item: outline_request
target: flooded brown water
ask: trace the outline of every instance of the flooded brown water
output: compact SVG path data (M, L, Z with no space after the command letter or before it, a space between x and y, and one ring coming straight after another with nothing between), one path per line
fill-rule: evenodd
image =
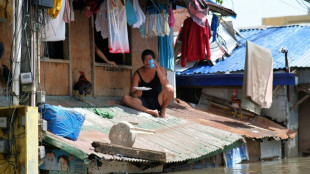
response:
M196 170L177 172L171 172L174 174L219 174L223 173L236 174L310 174L310 157L303 157L301 158L293 158L277 160L270 161L266 161L244 164L238 164L233 167L229 168L224 167L212 168L208 168Z

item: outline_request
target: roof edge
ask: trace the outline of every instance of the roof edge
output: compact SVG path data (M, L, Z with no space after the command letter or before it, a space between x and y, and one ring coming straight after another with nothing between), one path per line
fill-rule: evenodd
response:
M181 87L205 87L226 86L242 86L243 84L243 74L239 73L241 74L205 74L185 75L180 75L176 76L176 86ZM296 85L295 74L293 73L274 73L273 81L273 85Z

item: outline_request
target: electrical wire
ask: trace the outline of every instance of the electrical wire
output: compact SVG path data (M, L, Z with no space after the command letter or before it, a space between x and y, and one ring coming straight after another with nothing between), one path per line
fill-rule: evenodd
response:
M296 1L301 7L306 9L309 10L309 8L302 2L300 2L300 0L296 0ZM302 1L304 0L301 0Z
M288 3L283 0L278 0L280 1L284 4L288 6L296 9L296 10L300 10L300 8L299 8L294 5L292 5ZM303 7L303 9L304 9L304 8Z

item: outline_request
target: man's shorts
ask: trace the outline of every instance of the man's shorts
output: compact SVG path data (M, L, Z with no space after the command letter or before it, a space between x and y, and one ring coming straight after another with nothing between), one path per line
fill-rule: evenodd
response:
M156 108L159 112L161 109L161 107L158 101L158 97L150 98L145 98L139 97L139 98L141 101L143 106L149 109L155 110Z

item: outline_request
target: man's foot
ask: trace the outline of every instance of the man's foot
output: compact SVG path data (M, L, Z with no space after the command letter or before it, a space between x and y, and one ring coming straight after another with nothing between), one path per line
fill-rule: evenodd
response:
M149 113L150 114L155 117L159 117L159 113L158 110L150 110Z
M166 110L162 110L160 111L160 115L162 118L166 118L165 111Z

